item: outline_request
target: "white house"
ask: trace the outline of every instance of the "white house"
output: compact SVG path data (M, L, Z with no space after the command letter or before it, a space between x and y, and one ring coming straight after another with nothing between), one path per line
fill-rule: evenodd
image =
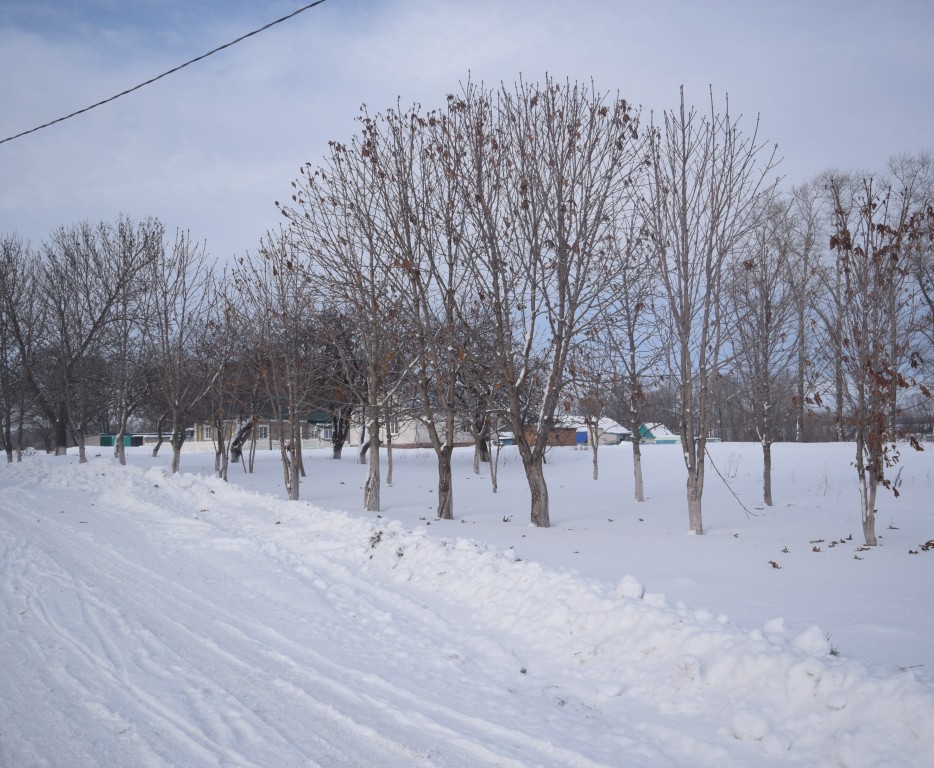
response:
M616 445L622 442L631 440L632 433L613 419L606 417L602 417L597 421L596 432L597 440L600 445ZM585 445L589 443L589 427L583 417L575 416L562 418L561 423L573 423L576 430L578 445Z

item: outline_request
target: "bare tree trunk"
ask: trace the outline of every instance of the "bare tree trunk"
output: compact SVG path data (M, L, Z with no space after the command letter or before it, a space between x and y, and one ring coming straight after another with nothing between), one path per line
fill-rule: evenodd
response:
M866 546L877 546L877 542L875 530L875 502L877 491L877 486L875 482L870 482L866 483L864 479L866 497L865 498L862 524L864 537Z
M598 480L599 469L598 468L598 460L599 438L597 434L598 427L596 424L592 426L588 426L588 437L592 450L592 467L593 465L592 478L594 481Z
M171 469L173 474L179 472L181 450L186 438L185 428L183 424L176 422L173 425L172 433L170 442L173 450Z
M279 448L280 454L280 458L283 474L283 482L287 492L287 495L291 500L292 496L291 478L289 460L288 454L289 450L287 445L284 440L280 440Z
M633 454L634 488L635 501L640 502L644 502L644 495L643 476L641 464L641 446L639 434L634 432L632 436Z
M67 406L63 401L59 406L59 412L55 424L56 435L55 456L62 456L67 454Z
M218 424L222 430L218 434L218 455L219 465L217 469L219 477L226 482L228 481L228 470L230 459L230 446L226 438L226 431L223 419L218 419Z
M489 418L484 419L484 425L481 430L475 433L474 438L473 470L474 474L479 475L481 463L491 463L490 438L490 433Z
M342 413L336 415L332 415L332 459L336 460L340 460L342 455L342 449L349 435L350 427L350 418Z
M78 437L77 444L78 442L79 459L79 463L83 464L87 463L87 460L85 436L83 432L78 433Z
M13 463L13 448L11 426L9 420L4 422L4 450L7 457L7 463Z
M760 436L763 452L763 501L766 506L772 506L771 460L772 434L773 427L771 421L770 405L772 401L772 393L767 374L762 386L764 391L761 415L761 431Z
M220 412L216 412L213 417L212 424L213 439L215 450L215 472L219 478L226 480L227 468L229 460L229 448L227 438L227 425L223 416Z
M19 406L17 420L17 432L16 455L17 462L21 462L23 455L23 446L25 430L25 404L26 400L25 395L25 388L20 388Z
M856 438L856 466L858 474L861 505L861 517L864 539L866 546L877 546L877 540L875 530L875 505L878 473L872 469L872 462L871 458L867 467L867 453L868 447L865 439L861 433Z
M21 462L23 457L23 446L25 427L25 415L23 405L23 400L21 399L21 405L18 417L17 432L17 447L16 454L17 462Z
M772 493L772 459L771 452L772 442L764 437L761 442L763 453L763 501L766 506L773 506Z
M437 518L449 520L453 518L453 490L451 460L451 453L450 449L444 449L438 452L438 470L439 474L438 487L438 495Z
M544 474L544 452L537 452L524 461L531 494L531 523L536 526L546 528L550 526L549 502L548 492Z
M481 463L488 463L491 461L490 450L490 433L489 426L485 426L483 433L481 433L478 446L479 459Z
M360 434L360 445L358 453L358 463L362 465L366 464L366 455L371 445L371 441L366 440L366 427L365 424L361 425Z
M471 411L469 424L474 446L472 470L475 475L480 475L481 463L487 463L491 462L490 433L491 416L487 412L477 413L477 408L482 406L473 405L468 407Z
M252 438L255 430L255 416L239 427L236 433L233 437L228 448L228 453L232 462L237 463L242 460L243 448L244 444L248 439Z
M702 512L702 499L703 487L702 472L699 479L698 473L689 470L687 478L687 497L689 517L689 523L691 532L697 535L703 535Z
M165 414L161 414L158 420L157 427L157 441L152 450L152 456L153 458L157 457L162 444L164 442L163 433L163 425L165 417Z
M364 507L367 512L380 512L380 488L381 484L380 471L379 418L374 415L370 422L369 429L370 434L368 443L369 449L368 472L364 490Z
M293 421L294 417L290 411L289 432L290 438L287 445L286 462L285 466L287 475L286 483L289 500L300 500L301 452L301 439L300 426Z
M290 500L299 500L300 496L300 462L298 458L299 451L293 443L290 452L291 453L289 467L289 483L288 496Z

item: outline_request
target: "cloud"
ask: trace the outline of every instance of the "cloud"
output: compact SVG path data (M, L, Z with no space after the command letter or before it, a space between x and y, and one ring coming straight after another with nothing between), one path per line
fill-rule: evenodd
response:
M400 102L435 107L468 76L492 84L552 76L589 80L655 112L675 106L680 83L694 103L705 104L712 83L719 105L728 91L732 111L744 113L748 129L761 113L763 138L779 143L788 179L800 182L830 166L880 168L891 153L925 149L934 108L925 94L934 73L926 42L934 31L934 12L926 3L904 0L885 7L859 2L761 4L587 0L575 3L478 0L329 0L321 6L98 110L0 147L0 231L16 231L35 242L61 224L127 215L160 217L170 229L187 228L221 259L253 248L266 229L280 222L272 201L286 195L301 163L324 157L329 139L348 140L361 102L375 112ZM96 0L70 5L63 16L59 4L8 3L0 13L0 67L17 75L0 80L0 132L5 136L114 94L299 7L299 3L277 0L259 5L242 0L193 4L170 0L126 4Z

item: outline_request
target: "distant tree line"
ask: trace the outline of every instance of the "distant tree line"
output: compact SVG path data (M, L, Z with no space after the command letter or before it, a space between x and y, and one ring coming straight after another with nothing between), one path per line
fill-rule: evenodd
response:
M365 429L359 458L368 465L363 506L380 510L381 427L404 415L422 420L438 460L438 516L454 516L451 457L457 433L469 430L475 442L475 470L491 457L491 442L500 429L512 432L528 479L533 524L550 525L545 466L549 435L563 416L574 413L594 425L609 415L637 434L642 422L661 421L680 434L687 472L686 495L691 529L700 534L707 440L757 440L763 447L763 500L771 505L771 446L775 441L853 440L866 543L874 543L875 491L887 485L901 435L915 444L932 433L931 383L934 371L934 157L926 153L894 157L885 172L829 171L789 191L779 190L776 151L712 95L703 110L681 102L649 121L617 94L551 78L495 88L468 82L438 110L396 107L374 115L363 108L349 142L331 142L324 161L302 167L288 199L277 204L285 221L231 267L220 271L186 231L170 236L158 220L82 223L60 228L36 249L13 234L3 235L0 267L0 436L9 462L31 443L59 453L74 444L85 462L87 435L113 432L117 457L124 461L122 436L135 424L167 436L176 472L188 430L195 421L212 425L220 477L234 460L251 469L258 420L274 420L288 497L300 497L302 425L313 410L330 415L337 459L357 413ZM639 443L633 445L636 501L643 499Z

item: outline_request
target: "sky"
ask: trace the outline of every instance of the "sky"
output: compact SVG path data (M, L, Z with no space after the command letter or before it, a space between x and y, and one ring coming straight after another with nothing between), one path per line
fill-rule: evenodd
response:
M327 0L323 4L116 101L46 129L0 145L0 234L14 233L37 246L57 227L85 221L159 217L170 231L186 229L221 261L253 251L262 235L282 221L274 202L286 198L302 164L321 162L330 140L348 141L361 104L376 112L397 103L436 107L467 78L492 84L545 77L586 81L642 107L643 118L676 107L682 84L689 102L704 106L712 88L719 107L728 96L731 111L750 132L759 118L759 138L778 145L785 185L801 183L829 168L879 172L893 154L932 149L934 58L934 6L926 0L898 0L885 4L853 0L767 2L663 0L651 3L625 0ZM196 4L180 0L0 0L0 140L117 94L302 7L302 0L205 0Z
M431 449L393 450L393 484L383 483L380 515L361 510L365 473L351 447L335 462L328 448L305 448L301 501L286 501L278 449L259 449L253 475L231 464L228 483L215 477L213 446L185 443L178 475L170 472L171 451L128 447L128 466L118 466L110 449L88 449L88 461L34 453L0 471L0 765L58 768L262 766L348 768L657 768L698 767L929 768L934 764L934 613L930 588L934 571L931 452L903 451L899 472L900 497L879 491L879 547L862 548L852 444L780 444L773 449L775 506L761 505L761 447L754 443L712 443L709 455L730 485L709 473L704 494L705 535L689 535L679 445L644 445L645 503L633 502L632 444L599 448L599 480L593 480L591 451L553 447L546 468L553 527L529 525L529 492L516 447L503 447L494 495L487 465L472 473L472 448L456 448L452 457L455 520L436 519L437 463Z

